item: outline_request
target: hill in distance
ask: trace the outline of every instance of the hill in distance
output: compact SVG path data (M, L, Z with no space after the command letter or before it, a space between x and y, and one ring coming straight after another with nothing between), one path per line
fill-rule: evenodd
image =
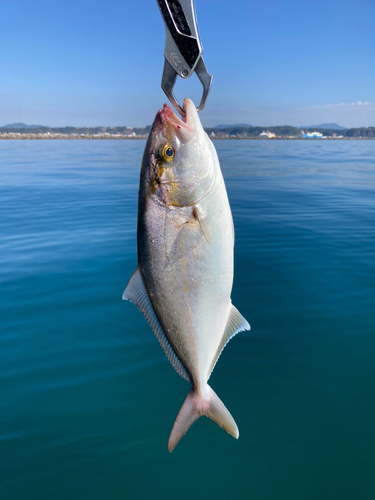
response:
M43 127L40 125L28 125L24 123L20 122L21 123L15 123L7 125L0 127L0 128L13 129L37 129Z
M324 124L308 126L301 126L297 128L304 129L316 129L321 128L319 129L338 130L346 130L346 127L343 127L339 125L336 123L324 123Z
M211 128L222 129L237 127L254 127L251 125L242 123L242 124L225 125L225 124L218 125Z

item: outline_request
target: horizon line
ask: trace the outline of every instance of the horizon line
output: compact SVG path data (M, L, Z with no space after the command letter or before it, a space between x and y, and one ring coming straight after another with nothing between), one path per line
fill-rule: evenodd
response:
M322 126L330 124L324 123L322 124L304 126L287 124L277 125L270 125L264 126L260 125L234 124L221 124L213 126L203 126L204 128L211 129L222 129L234 127L241 128L266 128L287 127L291 127L300 129L319 128L323 128L329 130L345 130L361 128L373 128L375 125L368 126L344 127L336 123L331 124L340 127L339 129L332 127ZM23 122L15 122L7 125L0 126L0 129L7 129L11 128L15 129L44 128L52 129L57 128L74 128L78 129L83 128L105 128L103 129L112 128L114 129L119 128L126 128L128 129L147 128L153 125L134 126L122 125L78 125L59 125L55 126L45 125L35 125L33 124L29 125ZM19 125L23 125L16 127L13 125Z

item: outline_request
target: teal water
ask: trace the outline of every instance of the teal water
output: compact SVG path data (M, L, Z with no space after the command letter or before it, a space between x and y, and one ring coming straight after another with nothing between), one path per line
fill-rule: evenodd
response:
M142 141L0 141L0 499L5 500L229 499L278 500L367 500L375 498L375 141L215 141L232 206L236 235L233 301L252 326L251 332L242 333L228 344L211 376L211 385L231 412L241 431L237 442L208 419L199 419L170 455L166 447L171 427L190 386L174 372L148 325L134 305L121 301L121 294L136 265L136 213L139 167L144 145Z

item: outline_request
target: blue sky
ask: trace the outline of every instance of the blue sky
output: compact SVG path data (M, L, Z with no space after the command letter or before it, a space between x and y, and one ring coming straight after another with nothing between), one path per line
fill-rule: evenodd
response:
M346 127L375 126L375 0L340 1L336 0L196 0L197 15L207 68L214 76L212 90L201 118L204 125L211 126L222 123L248 123L254 125L311 125L326 122L336 122ZM160 86L164 57L164 26L155 0L73 0L2 0L0 8L0 125L21 121L30 124L87 126L110 125L141 126L152 123L155 113L166 100ZM195 76L186 81L179 80L175 91L180 100L188 96L199 102L201 87Z

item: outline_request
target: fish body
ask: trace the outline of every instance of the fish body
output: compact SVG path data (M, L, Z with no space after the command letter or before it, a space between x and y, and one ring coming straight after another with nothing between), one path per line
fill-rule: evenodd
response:
M181 376L191 383L192 387L173 426L168 445L170 452L196 419L205 414L237 439L238 428L230 413L207 383L211 373L222 350L229 339L241 330L250 329L249 325L232 304L230 298L233 280L233 257L234 235L232 217L225 186L215 148L202 127L195 107L191 100L185 99L184 104L186 115L185 121L178 119L166 104L157 114L146 145L141 171L138 212L138 266L122 297L135 303L143 313L154 331L172 364Z

